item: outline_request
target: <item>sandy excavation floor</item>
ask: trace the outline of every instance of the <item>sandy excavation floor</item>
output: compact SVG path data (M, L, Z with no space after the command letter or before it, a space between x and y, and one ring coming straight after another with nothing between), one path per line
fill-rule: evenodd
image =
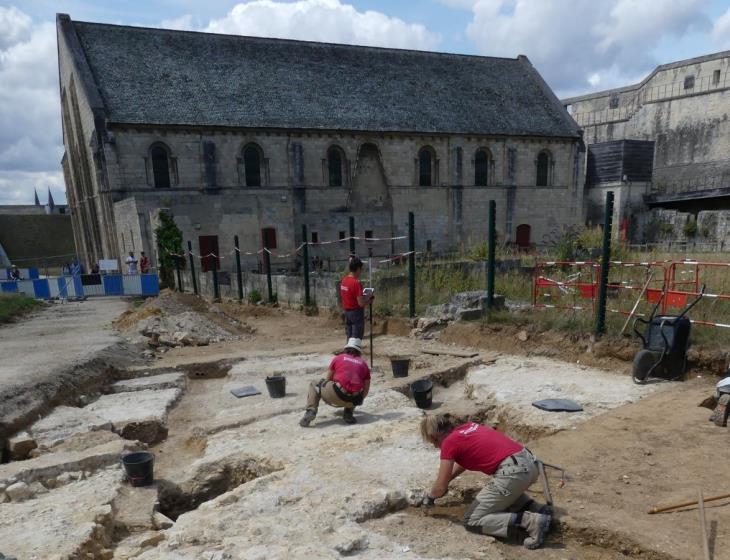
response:
M299 428L308 383L319 377L345 338L334 317L306 317L296 312L229 305L211 315L211 320L233 331L233 340L172 349L147 362L115 373L101 399L93 395L76 410L61 409L27 429L42 445L33 458L0 465L0 553L24 559L86 558L164 560L212 560L301 558L506 559L529 558L597 560L627 558L662 560L702 558L696 509L650 517L644 511L651 505L693 498L701 487L707 496L727 492L729 431L708 423L709 412L696 404L711 392L708 380L638 387L622 372L624 365L599 369L543 357L498 353L487 348L468 348L390 334L376 336L372 393L356 414L358 425L344 426L338 411L323 405L311 429ZM420 442L417 426L422 413L408 396L408 383L426 376L435 382L433 412L448 412L494 425L527 443L541 458L568 469L568 485L559 489L556 476L550 475L559 519L544 549L534 551L464 531L459 522L470 500L484 482L483 476L467 472L431 512L408 505L432 480L438 464L438 452ZM118 459L121 450L147 447L156 455L156 485L150 489L132 489L122 479ZM707 510L715 560L730 559L730 500ZM573 398L585 407L582 413L545 413L531 406L532 399L558 397ZM263 380L269 375L286 375L286 397L270 399ZM392 378L388 356L411 358L409 378ZM263 394L237 400L229 390L254 384ZM69 495L77 501L71 514L68 507ZM448 352L441 355L424 354L423 349ZM389 332L408 331L396 325Z

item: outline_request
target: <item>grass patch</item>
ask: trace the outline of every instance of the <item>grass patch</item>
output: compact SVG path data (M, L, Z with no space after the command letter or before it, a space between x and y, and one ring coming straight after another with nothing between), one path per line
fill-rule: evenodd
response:
M0 294L0 323L8 323L29 312L43 305L40 301L22 294Z

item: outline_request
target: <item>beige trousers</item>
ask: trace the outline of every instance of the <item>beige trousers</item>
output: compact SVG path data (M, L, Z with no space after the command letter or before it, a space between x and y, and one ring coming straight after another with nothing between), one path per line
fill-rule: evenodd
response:
M333 381L327 381L322 380L315 382L311 382L309 388L308 392L306 409L309 410L317 411L319 405L320 399L331 406L341 408L352 408L356 407L353 403L342 400L335 391Z
M476 497L465 515L464 522L467 529L476 530L488 535L503 538L508 537L508 528L512 513L522 510L531 499L523 493L538 479L539 474L534 456L526 449L512 456L516 459L517 464L510 458L505 459L489 481Z

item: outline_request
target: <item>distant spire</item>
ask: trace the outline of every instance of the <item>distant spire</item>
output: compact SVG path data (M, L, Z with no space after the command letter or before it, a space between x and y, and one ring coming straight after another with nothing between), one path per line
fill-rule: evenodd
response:
M34 201L35 206L41 206L37 192L37 191L34 187L34 195L35 203Z
M48 206L52 212L55 206L52 195L49 187L48 190Z

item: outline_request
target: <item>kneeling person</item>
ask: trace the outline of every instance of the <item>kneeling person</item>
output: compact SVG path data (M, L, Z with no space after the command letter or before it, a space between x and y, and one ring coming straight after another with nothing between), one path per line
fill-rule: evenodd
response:
M326 378L310 384L307 401L306 411L300 422L301 427L308 427L316 416L320 399L333 407L344 408L343 415L344 421L349 424L355 424L356 420L353 413L355 407L362 404L369 391L370 385L370 371L366 363L361 357L361 340L357 338L350 338L343 352L334 358L330 364L328 374Z
M539 474L536 459L528 449L497 431L473 422L455 426L450 414L423 417L421 424L421 434L424 440L440 449L440 465L437 478L429 494L423 498L422 506L433 506L434 500L446 494L450 482L466 470L482 472L492 477L478 494L465 515L464 522L467 529L496 537L507 538L511 529L523 529L528 533L523 543L526 548L533 549L540 547L550 526L552 512L550 507L533 501L524 493L538 478Z

